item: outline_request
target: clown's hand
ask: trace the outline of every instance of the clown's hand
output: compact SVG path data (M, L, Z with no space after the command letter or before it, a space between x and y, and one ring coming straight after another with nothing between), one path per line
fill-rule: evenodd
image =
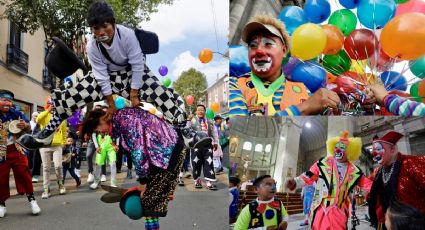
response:
M285 188L290 190L291 191L295 190L296 186L296 182L294 178L290 178L286 181L285 186Z
M140 197L141 198L143 198L144 193L146 189L146 184L141 184L138 186L138 190L141 192Z
M169 201L175 200L173 199L175 198L173 193L169 194L168 197Z

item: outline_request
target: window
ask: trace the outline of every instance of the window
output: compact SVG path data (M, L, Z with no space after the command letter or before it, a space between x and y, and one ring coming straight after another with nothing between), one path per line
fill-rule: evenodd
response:
M252 148L252 143L250 142L244 142L243 147L244 150L246 150L250 151Z
M265 148L265 152L271 152L271 144L267 144Z
M16 47L21 48L21 37L22 33L21 32L18 28L16 24L12 22L10 22L10 40L9 44L13 44Z
M255 147L255 152L262 152L263 150L263 145L261 144L257 144Z

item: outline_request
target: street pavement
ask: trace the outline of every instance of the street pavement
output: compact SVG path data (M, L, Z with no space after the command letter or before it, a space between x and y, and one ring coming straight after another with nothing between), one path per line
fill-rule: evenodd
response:
M66 184L67 190L67 195L59 195L54 180L55 176L51 175L52 180L51 185L53 195L48 199L41 199L42 187L42 180L34 185L36 198L42 211L39 216L32 216L26 196L18 196L15 189L14 178L10 176L10 184L12 197L6 201L7 213L5 217L0 219L0 230L9 230L32 229L36 230L57 229L65 230L70 229L98 230L117 229L144 229L143 220L131 220L120 211L118 204L108 204L101 202L100 198L105 192L100 189L93 191L86 182L87 174L82 175L83 183L80 188L75 189L75 182L68 173ZM210 191L206 189L195 190L193 179L185 179L185 187L176 187L175 199L169 203L168 217L160 218L160 229L165 230L219 230L228 228L228 181L226 173L217 176L218 180L217 185L219 191ZM127 188L137 185L136 179L125 179L127 167L123 166L123 172L117 175L118 186ZM87 171L85 166L81 171Z

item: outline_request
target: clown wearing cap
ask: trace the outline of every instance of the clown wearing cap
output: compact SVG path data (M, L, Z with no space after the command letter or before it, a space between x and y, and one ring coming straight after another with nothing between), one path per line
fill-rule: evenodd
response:
M7 211L5 202L10 196L9 181L10 171L12 168L14 174L17 192L20 194L26 194L33 214L36 215L41 211L35 199L33 192L33 188L31 175L28 164L28 160L21 149L15 145L16 133L23 131L30 132L30 127L29 122L23 113L14 109L13 104L14 94L7 90L0 90L0 218L4 217ZM15 122L16 126L10 125L10 124Z
M328 156L321 159L311 167L308 171L297 177L288 181L286 187L293 191L297 188L301 188L306 185L310 185L316 182L316 186L311 207L310 224L310 229L330 229L335 230L346 229L350 207L350 200L349 195L353 190L353 188L357 186L368 192L372 184L371 180L364 176L360 168L353 164L352 161L357 160L361 153L361 138L348 138L347 130L341 137L335 137L328 139L327 146Z
M392 130L380 138L375 135L373 142L373 151L374 159L378 162L379 166L375 171L372 177L373 183L371 190L369 202L369 211L371 223L378 229L386 229L384 224L388 207L392 200L396 200L410 205L425 213L425 175L424 171L425 165L425 156L414 156L401 154L397 148L397 142L404 136L401 134Z
M237 77L231 77L229 85L230 93L229 95L230 115L254 115L261 111L266 116L280 115L278 116L308 115L317 114L329 107L336 109L340 101L337 94L324 88L318 89L310 98L310 93L304 84L300 82L293 82L286 79L281 67L282 63L290 48L290 40L283 23L277 19L266 15L257 15L253 20L246 24L242 34L242 39L248 46L248 56L251 72L245 75Z

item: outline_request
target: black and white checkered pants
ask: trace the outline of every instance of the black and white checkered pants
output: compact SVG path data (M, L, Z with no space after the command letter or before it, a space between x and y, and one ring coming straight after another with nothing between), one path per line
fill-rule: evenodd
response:
M200 148L191 148L190 153L191 161L191 165L193 172L193 179L196 180L201 176L201 172L203 172L205 181L206 180L212 181L216 181L216 180L213 163L213 149L212 144L211 146Z
M54 102L56 111L61 119L66 119L72 115L77 110L92 102L97 102L105 99L98 84L92 72L89 72L86 76L78 78L76 82L68 82L59 88L54 90L52 94L52 99ZM185 107L183 99L172 89L164 87L146 65L142 77L142 85L139 92L140 100L153 104L169 121L174 122L181 123L186 121ZM130 65L125 69L118 71L109 73L113 94L116 94L128 99L130 90L132 73Z

